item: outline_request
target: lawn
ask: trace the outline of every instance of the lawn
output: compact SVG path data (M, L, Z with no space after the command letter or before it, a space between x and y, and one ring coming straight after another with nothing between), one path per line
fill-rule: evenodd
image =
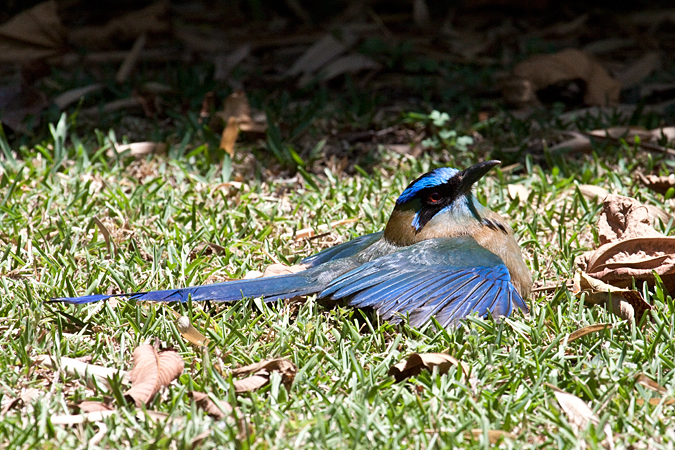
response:
M615 448L672 448L675 438L672 425L675 354L673 300L660 288L642 291L655 311L641 325L622 320L600 307L587 306L565 286L575 273L574 257L597 244L596 224L602 200L584 198L577 185L591 184L662 207L670 201L641 187L632 177L636 168L659 167L663 161L629 141L599 145L588 155L527 154L492 171L476 188L480 200L507 218L514 228L538 287L528 300L530 315L518 313L501 321L471 317L455 329L438 329L432 322L420 329L381 322L375 314L338 305L317 304L314 298L266 304L253 299L231 304L154 304L122 300L79 306L48 303L50 297L172 288L240 278L273 263L293 264L321 249L382 228L397 197L409 181L433 167L449 165L462 168L490 156L485 146L439 145L438 128L426 137L438 139L418 157L373 148L374 165L343 170L280 170L261 143L242 146L233 160L214 158L198 137L170 142L166 154L115 155L116 134L78 127L76 116L62 117L40 143L19 147L3 137L0 184L0 280L2 292L0 338L0 380L3 406L0 436L3 448L486 448L492 440L507 448L608 448L606 432L611 429ZM186 364L182 374L141 409L123 397L129 385L116 377L109 386L69 374L57 362L65 356L108 368L131 370L133 348L148 343L176 350ZM268 385L254 392L235 393L230 369L275 357L288 358L298 369L289 391L274 371ZM452 365L446 375L428 371L397 384L387 371L413 352L447 352L469 367L468 374ZM517 142L533 132L526 123L503 114L471 126L499 146L502 130L511 129ZM73 425L54 425L54 418L78 413L77 405L84 400L107 401L115 411L103 420ZM599 420L579 429L557 402L554 387L577 396L589 405ZM221 420L211 418L190 399L190 391L200 391L236 407ZM206 346L191 345L177 330L177 316L184 316L209 339ZM568 335L584 326L608 323L614 326L568 343ZM400 115L395 125L414 127L426 115ZM636 381L641 373L666 389L657 394ZM295 239L296 232L308 228L320 230L314 238ZM509 184L526 188L527 200L509 193ZM45 354L57 361L55 369L36 363ZM320 227L346 219L356 220L327 229ZM670 223L656 226L667 233Z

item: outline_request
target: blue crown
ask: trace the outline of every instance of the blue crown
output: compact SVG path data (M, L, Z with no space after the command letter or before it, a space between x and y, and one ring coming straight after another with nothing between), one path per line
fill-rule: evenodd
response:
M456 175L459 171L458 169L447 167L438 168L428 173L423 175L409 185L402 193L399 197L396 202L397 205L405 203L413 199L421 190L441 185L447 183L449 179Z

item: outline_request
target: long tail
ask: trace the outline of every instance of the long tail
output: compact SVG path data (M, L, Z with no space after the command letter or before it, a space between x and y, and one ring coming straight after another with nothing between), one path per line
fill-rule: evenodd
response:
M65 297L52 299L52 301L76 304L84 304L122 296L141 301L170 302L174 301L183 302L190 298L194 301L210 300L227 302L240 300L244 298L251 298L264 297L265 302L289 298L302 295L308 295L319 292L325 287L325 283L319 283L311 270L298 273L245 280L239 280L200 286L175 289L136 293L105 295L98 294L79 297Z

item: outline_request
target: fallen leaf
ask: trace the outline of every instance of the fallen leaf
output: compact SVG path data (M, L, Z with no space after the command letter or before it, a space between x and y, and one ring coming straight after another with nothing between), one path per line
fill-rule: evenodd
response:
M675 237L664 236L652 227L649 209L634 199L616 195L608 195L605 199L598 225L598 235L601 246L596 250L587 252L576 258L577 265L590 276L619 287L626 287L632 284L632 279L654 283L653 271L659 275L668 289L675 287Z
M466 437L471 438L478 439L486 433L487 433L487 437L490 444L497 444L504 439L510 439L515 441L517 437L513 434L505 431L499 430L487 430L485 431L481 429L473 429L468 432L464 432Z
M636 383L637 383L645 387L661 394L667 394L667 389L652 380L644 374L641 373L636 376Z
M573 292L579 299L584 294L585 301L590 304L597 305L601 305L607 308L609 304L613 313L624 320L630 320L634 318L638 324L646 312L652 310L652 306L646 302L638 291L621 288L604 283L582 272L577 272L574 279Z
M196 391L191 391L187 394L194 400L197 405L211 416L217 419L221 419L226 416L226 413L230 413L233 409L229 403L224 401L218 401L219 405L212 401L208 394Z
M134 41L142 35L164 33L170 29L170 22L165 18L169 10L169 2L164 0L154 2L146 7L112 19L102 26L87 26L75 28L69 31L69 40L79 46L87 48L104 48L117 41Z
M324 81L328 81L347 73L356 73L363 70L378 69L382 66L371 58L359 53L354 53L352 54L343 56L336 59L325 66L320 73L320 78Z
M200 346L204 346L208 344L208 339L191 324L190 319L186 316L182 316L177 319L176 323L176 327L182 336L184 338L189 342L195 345Z
M226 125L221 136L220 148L227 152L230 156L234 156L234 146L240 130L261 133L266 131L267 127L266 117L262 116L253 118L251 109L246 94L242 91L234 91L224 102L223 110L217 114L222 119Z
M147 37L146 33L142 33L135 41L132 47L117 72L115 79L116 83L122 83L126 81L131 74L139 59L140 55L144 48L147 41Z
M669 189L675 189L675 174L671 174L667 176L645 175L638 173L637 177L646 187L658 193L662 194L666 194Z
M96 401L81 401L77 406L82 413L87 413L107 411L113 411L114 408L107 404L102 402Z
M300 272L305 270L307 268L301 264L291 266L287 266L283 264L279 264L275 263L270 265L266 267L262 277L274 276L291 274Z
M585 84L585 91L583 98L585 105L610 105L618 103L619 95L621 88L621 83L609 75L605 69L588 54L580 50L574 49L567 49L557 53L548 55L538 55L531 57L515 66L512 73L516 79L527 80L531 83L531 89L537 92L557 83L578 79L582 80ZM524 97L533 97L531 95L524 95Z
M103 90L104 86L101 82L89 85L78 88L76 88L66 91L54 98L53 102L61 111L73 103L77 102L84 97L91 93Z
M100 422L108 418L117 414L117 411L114 410L110 411L102 411L71 415L72 414L52 416L49 422L53 425L75 425L90 422Z
M428 6L425 0L413 0L413 10L412 14L414 23L418 28L423 29L427 29L430 24L430 14Z
M214 81L227 81L232 70L235 68L251 54L251 45L247 43L239 47L230 53L217 55L214 62L214 73L213 77Z
M507 186L509 197L514 200L519 199L520 202L523 203L527 201L529 197L530 191L527 187L521 184L510 184Z
M165 143L148 142L135 142L135 143L120 145L115 145L110 149L106 151L106 156L113 157L117 155L121 155L126 152L131 156L138 158L151 154L162 154L166 152L167 146Z
M587 335L595 332L604 330L610 328L612 328L612 324L608 323L600 324L590 325L577 330L569 335L567 341L568 343Z
M446 374L451 366L457 366L467 378L469 374L470 367L465 363L446 353L413 353L408 356L406 360L391 366L388 372L388 376L394 376L396 383L410 377L419 375L423 369L430 371L437 367L439 374Z
M178 353L172 350L167 350L159 352L151 345L147 344L138 346L134 351L133 356L134 363L133 368L130 374L132 384L132 388L124 394L133 398L137 406L148 403L161 388L168 385L183 372L184 366L184 362Z
M615 76L625 88L637 85L661 66L662 55L658 52L649 52L647 53L624 70L619 73L616 73Z
M579 190L584 197L589 200L594 201L603 201L610 192L606 189L596 185L578 185Z
M0 62L26 62L41 59L59 54L65 46L65 30L58 15L58 6L56 1L50 0L23 11L0 26Z
M665 406L675 404L675 399L665 399L665 400L661 397L657 397L653 398L649 398L648 403L654 406L658 406L658 405L662 404ZM636 404L641 405L645 404L645 400L640 398L641 399L636 399Z
M577 432L580 430L585 430L591 423L596 425L599 424L599 419L586 402L574 395L563 391L554 386L547 383L547 386L553 390L555 395L556 399L567 416L571 424L577 428ZM603 428L609 448L613 448L613 437L610 425L606 423Z
M297 371L296 366L289 360L281 358L270 360L266 360L236 369L231 372L234 377L243 376L253 374L241 380L237 380L233 381L235 392L240 393L255 390L265 385L269 382L270 374L273 371L277 371L281 376L282 382L289 392Z
M332 34L325 34L322 38L307 49L307 51L300 56L286 73L286 77L293 77L302 74L307 75L313 73L330 61L346 51L354 45L357 40L356 36L348 32L343 32L340 40Z

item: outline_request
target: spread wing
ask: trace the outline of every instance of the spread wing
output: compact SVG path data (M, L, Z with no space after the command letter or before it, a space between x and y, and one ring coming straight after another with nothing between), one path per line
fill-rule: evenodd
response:
M441 325L446 327L473 313L484 316L490 313L494 316L508 316L517 308L527 312L528 308L513 284L508 270L500 258L476 243L471 236L426 240L364 264L335 279L318 295L323 298L349 298L349 304L358 307L372 307L385 319L398 320L408 314L411 327L423 325L433 314Z
M329 261L348 257L352 256L371 245L382 237L383 232L372 233L367 235L361 236L349 241L326 249L316 254L310 256L302 260L301 263L309 268L315 267Z

